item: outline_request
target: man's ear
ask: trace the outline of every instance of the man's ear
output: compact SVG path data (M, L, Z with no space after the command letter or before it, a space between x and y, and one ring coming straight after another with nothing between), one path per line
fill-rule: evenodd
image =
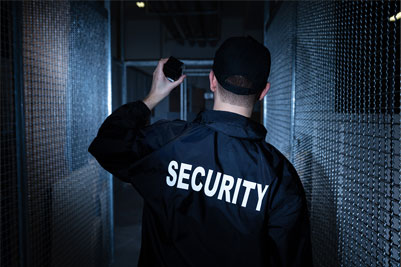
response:
M267 83L265 88L263 90L260 95L259 100L262 100L265 96L269 90L270 88L270 83Z
M209 74L210 88L210 90L214 93L216 92L217 86L217 79L215 77L213 70L211 70Z

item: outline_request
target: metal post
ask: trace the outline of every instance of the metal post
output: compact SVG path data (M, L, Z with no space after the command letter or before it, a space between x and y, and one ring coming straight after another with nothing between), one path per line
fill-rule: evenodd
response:
M187 86L186 79L184 79L184 82L180 84L180 119L183 120L187 120Z
M27 220L28 207L27 203L28 199L26 165L25 134L24 96L23 64L22 51L22 2L18 1L12 1L13 33L13 60L14 64L13 68L14 80L15 106L16 136L17 178L18 195L19 237L19 249L20 265L21 267L30 266L29 261L28 237Z
M264 4L264 25L263 29L264 33L264 45L267 46L267 24L269 20L270 16L270 3L269 1L265 1ZM267 127L267 100L266 95L263 99L263 106L262 104L263 111L263 115L262 113L263 119L263 124L266 129ZM266 138L267 140L267 136L266 134Z
M157 66L159 61L157 60L125 60L124 62L125 62L127 67L155 67ZM185 65L187 68L188 66L192 67L196 66L197 67L203 67L210 68L213 64L213 60L208 59L202 60L190 60L180 59ZM190 69L186 68L186 71L196 71L196 69ZM200 70L198 71L202 71L204 70Z
M112 111L112 71L111 40L111 19L110 0L105 0L104 4L108 14L107 27L107 39L106 43L108 68L107 74L108 96L108 116ZM113 196L114 198L113 191L113 174L108 174L109 200L109 228L110 234L109 232L110 237L109 254L110 255L109 262L110 266L114 261L114 205Z
M126 82L127 78L126 76L127 66L125 60L125 37L125 29L124 24L125 26L124 9L124 1L121 1L120 6L120 59L122 64L122 68L121 95L121 103L124 104L127 102L127 93Z
M183 103L184 105L184 111L183 109L184 113L183 118L185 120L187 120L187 116L188 102L188 98L187 94L188 96L187 85L187 79L184 79L183 84L182 82L184 94L184 99Z
M292 78L291 85L292 83L291 90L291 118L290 139L290 157L289 161L293 163L294 157L294 149L295 127L295 111L296 105L295 107L296 96L295 92L296 88L295 86L296 78L296 31L294 30L292 44L293 42L292 49ZM294 20L294 25L293 29L297 28L296 21L296 13L295 15L292 19Z

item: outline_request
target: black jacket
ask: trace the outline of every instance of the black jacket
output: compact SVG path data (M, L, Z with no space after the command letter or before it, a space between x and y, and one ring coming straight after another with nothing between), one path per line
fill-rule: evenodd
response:
M123 105L110 115L101 126L97 136L89 147L89 151L98 161L102 167L120 179L133 185L145 200L142 227L142 247L138 266L312 266L309 223L303 187L295 170L288 160L276 149L264 141L266 132L263 126L243 116L233 113L221 111L204 111L192 122L178 120L172 121L163 120L146 127L151 112L143 102L139 101Z

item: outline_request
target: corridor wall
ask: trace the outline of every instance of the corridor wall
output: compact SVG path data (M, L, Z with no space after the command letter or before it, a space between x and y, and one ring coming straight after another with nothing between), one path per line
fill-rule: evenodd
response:
M110 175L100 167L86 149L95 136L100 125L109 112L109 49L108 12L100 2L52 1L33 2L29 1L1 2L1 182L1 221L1 266L107 266L110 260L111 232L111 198Z
M285 2L267 5L268 10L265 27L265 44L272 53L271 89L265 102L265 123L268 131L267 140L282 151L294 164L305 188L310 213L314 264L318 266L399 266L400 262L400 21L389 21L390 17L400 12L400 1L331 1L317 2L311 1Z

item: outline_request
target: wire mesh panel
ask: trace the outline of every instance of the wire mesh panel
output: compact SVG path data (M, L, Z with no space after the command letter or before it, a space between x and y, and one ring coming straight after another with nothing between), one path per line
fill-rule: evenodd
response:
M104 8L93 3L70 1L70 8L68 74L66 103L68 107L66 111L67 119L66 145L67 149L68 175L66 179L59 181L53 185L54 195L53 210L63 210L63 215L53 213L53 222L52 265L56 266L63 265L73 266L78 265L98 266L107 265L109 258L108 254L111 243L109 216L112 208L110 201L109 174L99 166L87 151L89 145L95 136L100 125L108 114L108 61L107 12ZM65 244L74 249L74 256L65 252Z
M46 2L23 2L23 46L26 142L28 201L28 252L27 261L30 266L96 266L107 265L110 237L109 213L111 209L109 199L108 175L86 151L108 111L107 54L107 12L92 2L44 1Z
M66 118L65 111L67 107L65 103L66 93L68 61L62 60L68 57L68 41L69 7L68 3L62 2L55 4L40 2L24 2L23 7L23 50L24 72L25 111L27 171L28 191L29 189L28 212L29 260L34 266L50 266L51 252L51 227L52 185L67 173L65 154L66 137L65 132Z
M270 24L266 33L266 45L271 53L271 69L269 79L271 86L265 101L266 108L269 112L265 118L265 125L268 130L266 140L277 148L288 158L290 158L291 118L291 99L292 77L294 50L294 42L296 6L296 2L284 2L278 12L273 14L275 17Z
M400 52L400 22L391 22L387 19L400 11L399 1L378 1L316 2L297 2L296 13L295 75L295 116L293 161L305 187L310 209L314 262L316 266L399 266L400 262ZM283 33L277 30L270 32L270 39L281 38ZM272 72L271 81L284 74ZM276 16L274 20L281 21L284 17ZM280 98L273 94L267 97ZM288 136L286 131L283 136L286 140ZM284 68L283 73L287 74L288 70Z
M338 210L337 221L339 232L339 252L341 263L346 266L359 265L396 266L400 264L400 161L400 84L399 77L400 23L387 20L400 11L399 1L374 2L339 2L336 6L337 29L336 56L335 99L330 106L335 108L338 121L326 120L332 125L337 124L343 179L338 179Z
M344 179L342 148L338 133L337 115L333 103L335 98L336 62L336 26L335 7L336 3L332 2L320 3L312 2L308 3L299 3L297 9L297 26L295 96L295 118L294 163L304 185L310 204L312 244L315 266L338 266L338 245L339 231L337 223L338 188L339 180Z
M18 229L19 222L18 209L17 149L16 130L14 76L15 78L14 67L14 52L13 21L12 15L13 11L11 2L0 1L0 6L0 46L0 128L1 132L0 145L0 196L1 200L0 205L0 266L18 266L19 262L19 246L18 242L19 238Z

